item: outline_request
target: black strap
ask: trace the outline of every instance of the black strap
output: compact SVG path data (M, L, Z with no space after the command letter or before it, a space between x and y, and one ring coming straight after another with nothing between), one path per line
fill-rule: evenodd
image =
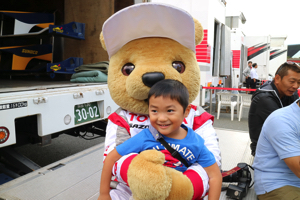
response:
M182 158L179 152L178 152L171 147L163 138L163 137L156 139L170 152L173 157L177 159L181 162L187 167L189 167L187 161Z

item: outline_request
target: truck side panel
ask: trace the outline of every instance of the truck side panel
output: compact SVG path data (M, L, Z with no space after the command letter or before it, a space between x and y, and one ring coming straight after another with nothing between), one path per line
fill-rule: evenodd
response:
M83 86L79 87L51 89L31 91L4 93L0 94L0 127L4 127L8 129L10 133L10 135L6 142L0 145L2 147L16 143L15 132L15 119L28 116L37 115L38 136L44 136L79 126L95 121L107 118L111 113L115 111L118 107L111 98L107 85L108 84L103 85ZM100 112L100 118L87 122L80 123L75 124L75 105L79 105L89 103L96 102ZM67 120L71 120L69 124Z

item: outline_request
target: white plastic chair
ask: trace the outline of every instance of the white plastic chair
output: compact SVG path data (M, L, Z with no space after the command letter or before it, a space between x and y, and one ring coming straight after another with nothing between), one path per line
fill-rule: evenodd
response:
M231 121L233 121L234 115L234 108L237 104L237 102L235 101L231 101L232 94L228 93L219 93L218 96L218 106L217 119L219 119L220 112L221 106L230 106L231 108Z
M252 95L242 95L241 98L241 104L239 110L240 108L239 117L239 122L240 120L242 115L242 111L243 107L250 107L251 103L251 99Z

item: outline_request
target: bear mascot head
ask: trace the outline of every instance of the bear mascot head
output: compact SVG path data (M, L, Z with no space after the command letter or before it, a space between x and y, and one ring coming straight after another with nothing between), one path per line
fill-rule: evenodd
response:
M190 96L190 103L194 100L198 94L200 87L200 72L195 53L195 45L199 44L203 38L203 29L200 23L192 18L188 13L178 8L152 3L144 3L135 5L124 9L115 14L105 22L100 38L102 46L108 53L110 60L108 74L108 86L113 100L121 107L132 112L143 114L148 114L148 106L146 100L151 86L158 81L164 79L174 79L180 81L188 88Z

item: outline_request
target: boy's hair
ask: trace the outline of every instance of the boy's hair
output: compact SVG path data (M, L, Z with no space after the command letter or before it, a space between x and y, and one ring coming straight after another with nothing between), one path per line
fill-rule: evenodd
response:
M252 61L248 61L248 65L250 62L252 65Z
M168 97L179 102L179 103L183 108L184 112L189 104L189 93L186 87L180 82L175 80L169 79L165 79L163 80L158 82L153 85L150 90L148 96L148 105L150 97L154 95L155 99L157 97L163 96L164 97Z
M253 63L252 67L256 67L257 65L257 63Z

